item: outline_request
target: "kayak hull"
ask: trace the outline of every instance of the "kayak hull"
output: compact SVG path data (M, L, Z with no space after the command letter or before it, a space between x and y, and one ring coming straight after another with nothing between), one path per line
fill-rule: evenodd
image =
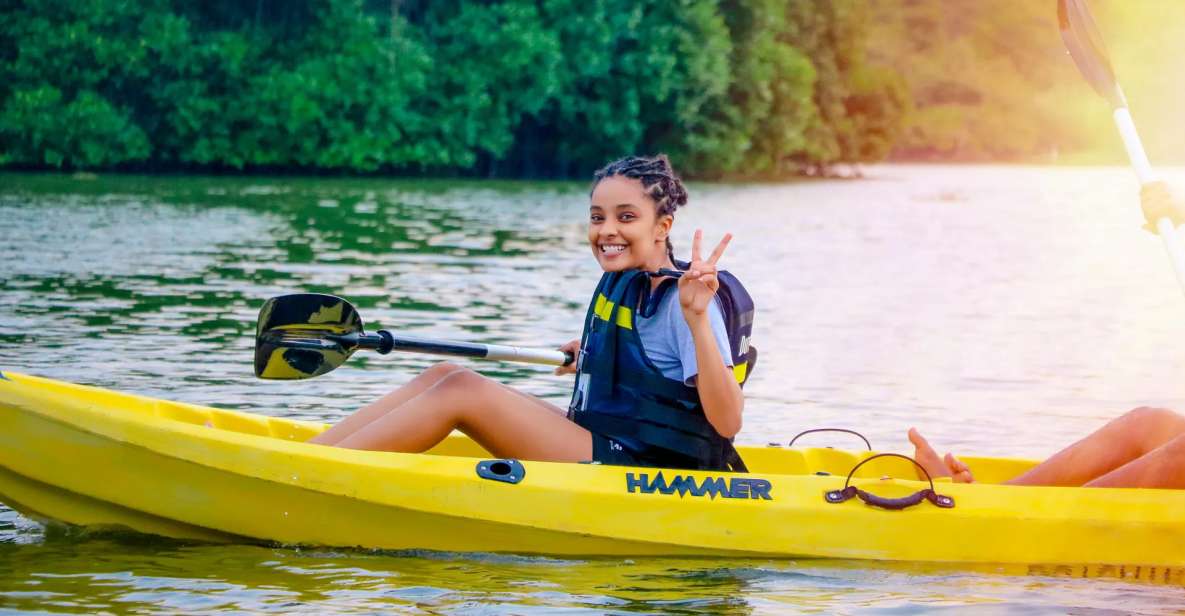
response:
M937 491L954 499L955 508L943 509L926 502L897 512L871 507L858 500L828 504L823 494L843 487L846 473L870 453L815 449L748 448L741 450L753 473L736 474L522 461L517 482L479 477L478 466L491 458L469 440L456 435L428 454L368 452L306 444L324 425L183 404L5 372L0 382L0 501L34 518L88 527L117 528L201 541L256 541L298 545L569 555L742 556L807 557L937 562L1185 568L1185 491L1015 487L995 484L936 484ZM897 498L926 487L903 459L883 458L862 466L852 482L870 492ZM978 477L994 482L1030 467L1030 461L968 458Z

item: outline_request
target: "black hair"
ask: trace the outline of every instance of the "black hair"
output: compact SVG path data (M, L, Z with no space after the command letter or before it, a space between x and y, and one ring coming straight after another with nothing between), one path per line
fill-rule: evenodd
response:
M668 158L664 153L653 157L629 156L609 163L594 173L593 189L605 178L619 176L640 180L645 192L656 204L656 212L658 216L669 215L673 217L677 209L688 203L688 194L681 180L673 169ZM672 244L668 235L666 242L667 251L672 264L676 264Z

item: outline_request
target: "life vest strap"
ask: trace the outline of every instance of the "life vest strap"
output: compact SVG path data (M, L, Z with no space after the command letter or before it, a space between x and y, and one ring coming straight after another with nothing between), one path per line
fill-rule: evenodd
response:
M630 370L617 370L614 375L618 384L643 392L672 400L682 401L695 406L700 400L697 390L678 381L661 375L644 373Z
M667 426L659 425L637 419L599 413L577 412L574 416L574 421L591 432L595 432L617 440L635 441L644 445L646 449L637 453L644 456L655 453L654 449L662 450L661 455L675 455L681 458L693 459L714 466L719 458L719 449L708 439L698 434L686 432Z
M646 398L642 398L635 403L628 417L637 417L654 424L669 427L675 430L695 435L706 440L721 438L715 429L703 414L690 409L683 409Z

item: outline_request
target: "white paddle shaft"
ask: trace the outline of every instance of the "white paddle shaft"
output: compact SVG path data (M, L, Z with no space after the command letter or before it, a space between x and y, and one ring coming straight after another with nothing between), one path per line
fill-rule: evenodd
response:
M1157 220L1157 228L1172 262L1179 284L1185 292L1185 251L1182 247L1179 235L1171 220L1167 217L1163 217Z
M1127 107L1119 107L1114 110L1113 117L1132 165L1142 185L1157 181L1154 173L1131 115Z
M1132 165L1141 184L1144 185L1157 180L1128 108L1118 106L1114 111L1113 116ZM1179 284L1185 292L1185 250L1182 246L1180 238L1171 220L1167 217L1163 217L1158 220L1156 225L1174 269Z
M487 353L484 358L488 360L531 363L555 366L563 366L567 360L563 351L490 344L486 345Z

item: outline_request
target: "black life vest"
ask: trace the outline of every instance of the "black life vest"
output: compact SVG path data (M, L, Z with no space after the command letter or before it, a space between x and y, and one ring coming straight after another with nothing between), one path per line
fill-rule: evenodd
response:
M664 280L651 296L649 275L638 270L603 274L588 310L577 370L577 381L568 416L579 425L617 441L641 459L662 467L746 471L730 439L722 437L707 420L697 389L663 375L646 355L634 323L636 312L650 317L666 293L676 292L677 280ZM754 306L752 299L735 277L723 271L717 273L720 285L717 295L727 328L734 374L742 386L755 366L756 351L750 343Z

